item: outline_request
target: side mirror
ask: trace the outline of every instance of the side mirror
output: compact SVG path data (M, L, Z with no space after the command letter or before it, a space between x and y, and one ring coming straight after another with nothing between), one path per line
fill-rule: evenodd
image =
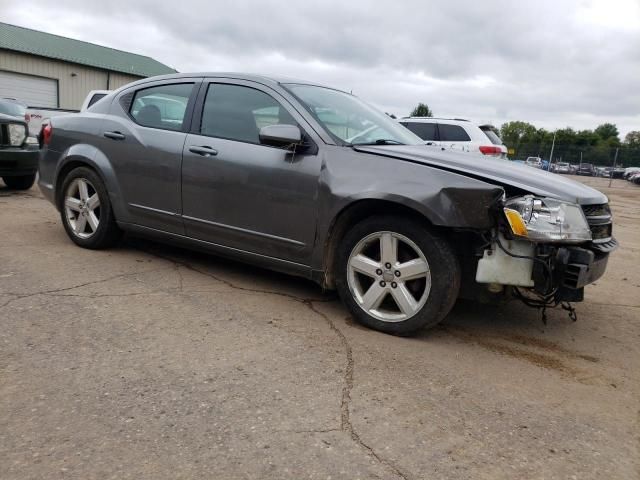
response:
M277 147L287 147L291 148L294 146L302 145L302 134L298 126L282 124L278 124L274 125L269 125L261 128L259 132L259 139L261 144Z

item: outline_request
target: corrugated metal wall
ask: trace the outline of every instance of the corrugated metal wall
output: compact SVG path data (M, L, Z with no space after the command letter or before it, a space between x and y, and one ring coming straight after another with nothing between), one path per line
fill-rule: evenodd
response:
M54 79L58 80L59 102L59 108L74 109L79 109L89 91L101 89L114 89L141 78L124 74L96 69L76 64L58 61L51 59L18 53L0 49L0 70L15 72ZM109 79L109 87L106 86Z

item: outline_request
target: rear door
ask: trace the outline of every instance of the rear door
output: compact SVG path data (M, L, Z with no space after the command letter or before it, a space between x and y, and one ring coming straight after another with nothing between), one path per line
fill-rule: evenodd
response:
M321 163L316 147L295 153L288 150L260 144L258 135L261 127L273 124L293 124L299 126L308 140L314 143L304 120L286 100L273 90L258 83L240 80L217 79L202 87L191 133L186 140L182 173L183 216L187 235L219 245L308 265L310 261L316 226L318 185Z
M111 115L106 115L102 127L101 148L113 166L129 215L129 221L138 225L179 234L185 233L180 215L181 211L181 174L182 152L190 122L198 82L190 79L180 79L167 82L156 82L123 92L111 105Z

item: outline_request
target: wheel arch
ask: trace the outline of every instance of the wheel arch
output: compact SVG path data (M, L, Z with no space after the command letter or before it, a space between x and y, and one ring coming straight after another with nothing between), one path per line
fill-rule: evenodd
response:
M76 168L81 167L89 168L99 176L107 190L115 217L119 221L125 220L126 212L122 207L122 203L118 200L122 198L113 168L106 155L93 146L85 144L78 144L71 147L63 156L63 158L59 163L55 177L54 187L55 189L55 205L59 210L62 199L62 185L67 175Z
M335 261L339 243L351 226L367 218L379 215L391 214L403 216L429 228L441 230L444 228L435 225L428 215L415 204L395 200L378 198L366 198L356 200L342 208L333 218L330 224L326 238L323 245L322 254L322 269L320 281L322 287L331 290L335 289Z

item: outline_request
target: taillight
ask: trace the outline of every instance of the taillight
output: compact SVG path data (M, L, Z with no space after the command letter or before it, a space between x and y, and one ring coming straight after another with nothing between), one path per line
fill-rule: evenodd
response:
M479 149L482 154L486 155L490 155L499 156L502 154L502 150L500 147L496 146L480 146Z
M26 123L30 122L31 117L29 113L25 112L24 117Z
M52 136L53 130L53 128L51 124L47 124L42 127L41 137L42 135L42 141L43 145L48 145L50 142Z

